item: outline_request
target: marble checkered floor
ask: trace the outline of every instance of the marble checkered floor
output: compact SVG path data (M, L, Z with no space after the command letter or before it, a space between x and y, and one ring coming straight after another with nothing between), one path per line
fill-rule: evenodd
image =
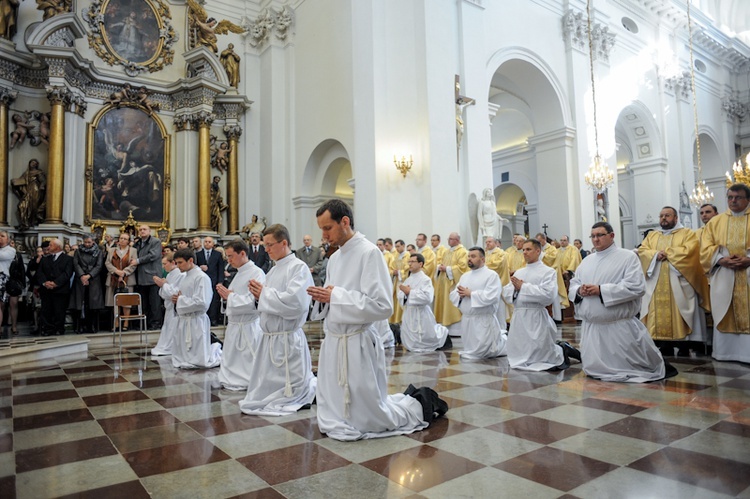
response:
M458 359L459 340L452 351L420 354L392 350L388 389L402 392L409 383L434 387L450 403L450 412L426 431L406 436L348 443L331 440L317 432L314 407L285 418L242 416L236 403L242 397L217 389L217 371L177 371L167 358L152 359L143 347L91 351L88 360L69 363L59 360L40 365L0 369L0 497L5 499L58 497L127 498L227 497L270 498L488 497L673 498L750 497L750 365L716 362L704 357L670 359L681 373L675 379L644 385L604 383L585 378L578 364L562 374L510 372L505 358L473 363ZM309 332L314 359L319 347L319 330ZM566 327L561 334L575 343L578 328Z

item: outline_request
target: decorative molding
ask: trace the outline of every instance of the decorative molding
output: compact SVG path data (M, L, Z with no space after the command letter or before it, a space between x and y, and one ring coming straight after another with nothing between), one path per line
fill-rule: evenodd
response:
M14 90L4 87L0 86L0 105L8 106L17 98L18 92Z
M582 51L587 51L588 47L588 21L583 12L577 12L573 9L569 9L562 17L563 35L566 42L572 47ZM609 62L610 53L614 47L616 35L610 32L608 26L604 26L600 23L592 22L591 33L591 40L593 48L594 59Z
M727 97L722 100L722 110L726 113L728 117L735 119L739 121L744 121L748 114L748 105L739 101L738 99L734 98Z
M280 10L276 11L272 7L262 9L254 21L247 18L242 18L242 27L246 30L246 34L249 38L248 42L252 47L260 49L269 41L272 31L278 40L285 42L287 41L295 21L295 14L293 9L288 6L283 6Z
M239 140L243 132L242 126L236 125L226 125L223 127L223 131L228 140Z
M173 121L176 131L180 132L183 131L197 131L202 126L210 126L217 117L212 112L206 111L197 111L199 112L186 113L175 116Z
M663 79L664 90L686 100L692 95L692 83L691 76L689 71L682 71L681 74L669 77Z
M63 27L52 33L44 40L43 45L45 46L73 48L76 37L75 34L68 26L63 26Z

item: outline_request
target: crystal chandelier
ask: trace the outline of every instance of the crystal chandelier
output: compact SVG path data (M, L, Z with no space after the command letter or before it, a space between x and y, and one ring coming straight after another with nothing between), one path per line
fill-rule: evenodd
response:
M689 38L691 86L693 101L694 129L696 144L697 168L697 181L689 198L690 204L695 207L699 207L705 204L713 202L714 195L707 186L702 178L702 171L700 141L698 126L697 101L695 80L692 23L690 10L691 0L687 0L687 11Z
M744 184L750 186L750 153L744 157L744 166L742 156L732 165L732 174L726 171L726 184L727 188L736 183Z
M612 171L604 161L599 152L596 99L594 72L594 63L591 18L591 0L587 0L587 7L588 39L589 44L590 72L593 106L593 117L595 144L595 154L593 161L585 175L584 180L587 186L597 194L602 193L614 184L614 176Z

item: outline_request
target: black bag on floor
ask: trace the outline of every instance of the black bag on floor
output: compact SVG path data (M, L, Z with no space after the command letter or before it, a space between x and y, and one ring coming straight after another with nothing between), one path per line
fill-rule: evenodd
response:
M438 393L428 387L423 387L417 388L410 384L404 393L416 399L422 405L423 411L423 418L429 425L433 420L442 416L447 412L449 408L446 402L438 397Z
M396 345L400 345L402 344L401 337L401 331L400 324L394 323L389 323L389 326L394 336Z

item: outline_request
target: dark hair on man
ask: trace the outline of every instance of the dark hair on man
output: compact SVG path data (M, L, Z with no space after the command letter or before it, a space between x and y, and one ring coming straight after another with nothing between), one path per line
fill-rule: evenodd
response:
M613 227L607 222L598 222L592 225L592 229L603 227L606 230L608 234L614 232Z
M524 246L526 244L531 244L537 249L541 250L542 247L540 242L537 239L531 238L524 242Z
M583 244L583 241L580 239L574 239L574 243L577 242L581 244Z
M163 255L162 259L167 261L168 262L174 262L174 254L172 253L168 253L164 255Z
M441 238L439 234L432 234L431 238L432 237L438 238L436 239L439 241L441 241Z
M387 237L382 240L384 240L384 244L393 244L393 240L389 237Z
M224 245L224 248L227 249L231 248L235 254L239 254L243 252L247 255L249 255L249 247L247 243L243 239L239 238L235 238Z
M44 249L49 247L50 243L49 239L44 241L43 240L40 246L40 247Z
M401 239L399 239L395 241L395 244L399 244L403 245L406 243Z
M718 213L718 208L714 205L710 203L704 203L698 208L701 209L702 209L706 207L707 206L711 207L713 209L714 213Z
M263 232L263 236L268 235L272 235L276 242L288 241L286 242L290 245L290 238L288 230L284 225L280 224L273 224L265 229Z
M670 206L664 206L662 209L662 210L667 209L673 210L672 211L676 218L678 216L678 212L677 211L674 207Z
M185 249L181 249L174 253L174 260L182 259L186 262L192 260L194 261L195 257L195 253L192 249L186 248Z
M345 202L339 199L331 199L324 203L316 212L316 217L322 216L327 211L330 213L331 219L337 223L340 223L344 216L350 220L350 227L354 230L354 222L352 210Z
M378 242L383 242L381 243L385 244L385 242L383 238L379 238L376 240L376 244Z
M470 248L469 247L469 252L474 251L478 251L484 259L485 255L485 253L484 249L478 246L474 246Z
M176 241L181 242L183 242L188 245L190 245L191 239L192 238L185 237L181 237Z
M423 265L424 265L425 261L425 260L423 255L419 253L414 253L416 254L411 255L410 258L416 258L417 261Z
M416 248L414 244L408 244L406 247L406 249L410 251L411 250L416 250Z
M740 183L735 183L728 188L727 191L738 192L743 192L746 198L750 199L750 187L744 184Z
M423 237L424 239L428 239L427 238L426 234L422 233L418 233L417 236L418 237Z

